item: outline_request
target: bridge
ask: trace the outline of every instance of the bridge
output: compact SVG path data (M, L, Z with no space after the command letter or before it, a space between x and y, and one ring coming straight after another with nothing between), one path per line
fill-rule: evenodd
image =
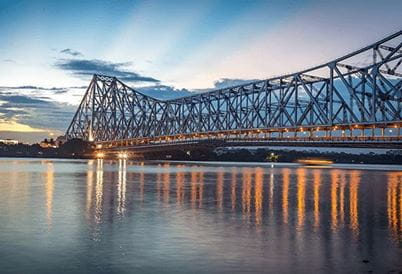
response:
M401 128L402 120L402 30L373 44L329 62L298 72L240 85L168 100L161 100L148 96L125 84L117 78L101 75L94 75L66 133L67 139L78 138L93 142L99 150L109 153L133 152L160 151L205 147L286 145L291 146L333 146L402 148Z

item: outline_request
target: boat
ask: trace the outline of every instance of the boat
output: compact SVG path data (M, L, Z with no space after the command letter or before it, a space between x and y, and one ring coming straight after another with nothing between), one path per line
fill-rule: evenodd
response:
M334 163L332 160L320 159L300 159L296 161L298 163L306 165L330 165Z

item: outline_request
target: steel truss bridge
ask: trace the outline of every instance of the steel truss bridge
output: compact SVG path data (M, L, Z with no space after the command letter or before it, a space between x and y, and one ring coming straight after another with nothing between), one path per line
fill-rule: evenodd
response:
M157 147L165 149L182 147L182 145L198 146L197 144L215 143L221 146L286 144L287 145L322 145L377 146L382 144L401 147L402 101L402 30L390 36L359 50L327 63L302 71L268 79L169 100L160 100L146 95L128 86L115 77L94 75L74 117L66 133L67 139L78 138L94 142L98 148L114 151Z

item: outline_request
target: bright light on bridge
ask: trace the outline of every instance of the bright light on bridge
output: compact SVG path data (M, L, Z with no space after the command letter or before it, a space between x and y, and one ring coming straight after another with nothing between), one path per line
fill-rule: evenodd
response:
M128 158L128 154L125 152L121 152L118 154L118 158L123 159L127 159Z

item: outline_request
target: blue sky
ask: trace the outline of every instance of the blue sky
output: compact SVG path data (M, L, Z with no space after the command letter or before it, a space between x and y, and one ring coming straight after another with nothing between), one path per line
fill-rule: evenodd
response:
M20 132L36 132L37 136L62 133L68 125L73 112L93 73L98 72L117 76L132 86L148 90L164 98L169 97L169 93L178 94L207 89L244 80L264 78L301 69L327 61L384 37L402 28L400 13L402 9L402 0L368 1L359 0L319 1L297 1L293 0L257 1L224 0L218 1L136 1L120 0L96 1L0 0L0 136L26 138ZM61 117L52 120L48 113L52 110Z

